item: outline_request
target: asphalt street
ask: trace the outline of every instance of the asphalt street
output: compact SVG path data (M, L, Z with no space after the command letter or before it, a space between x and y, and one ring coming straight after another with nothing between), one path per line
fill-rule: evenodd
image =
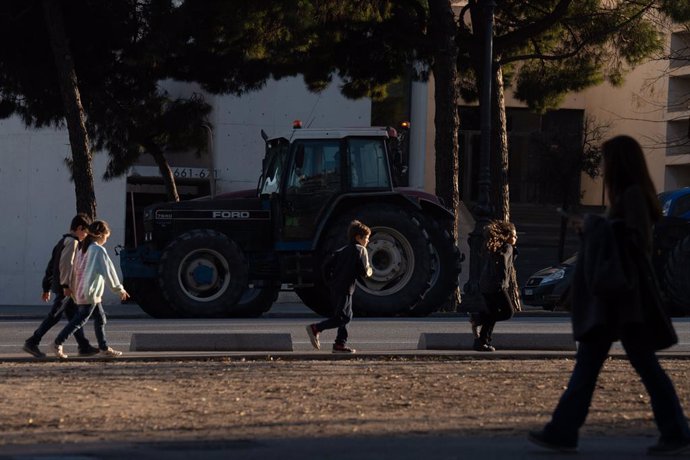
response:
M285 460L310 458L323 459L475 459L511 459L580 458L608 460L647 458L646 448L656 441L651 437L602 437L581 439L579 454L559 454L546 451L529 443L525 437L502 436L492 437L465 437L443 433L435 433L431 436L312 438L220 440L191 442L130 443L126 442L41 445L0 445L0 459L158 459L215 458L252 459L278 458ZM124 360L193 360L221 357L260 359L267 355L278 356L282 359L343 359L342 356L312 350L304 331L305 324L321 319L300 304L288 302L276 305L265 317L253 319L198 319L158 320L147 317L136 305L114 305L105 307L109 313L107 332L111 345L125 351ZM356 359L386 356L448 356L470 359L573 357L571 352L542 352L538 350L485 353L469 351L417 351L418 335L423 332L466 332L469 326L465 315L439 314L425 318L355 319L351 328L351 345L359 349ZM133 332L174 332L289 332L293 337L294 352L272 353L205 352L201 353L177 352L151 353L127 351ZM21 350L21 345L48 311L48 306L0 306L0 362L34 360ZM494 334L508 333L570 332L569 317L565 314L529 311L511 320L498 325ZM690 358L690 320L678 317L674 322L681 342L664 354L669 357ZM50 331L42 345L47 352L50 340L58 331L57 327ZM611 353L619 355L623 351L617 345ZM76 348L71 340L66 348L68 352Z
M323 347L321 351L313 351L305 332L305 325L322 319L301 304L292 302L278 303L265 317L248 319L184 319L164 320L150 318L134 304L105 306L108 313L107 335L110 345L125 352L126 359L192 359L196 356L252 356L279 355L286 359L310 359L331 357L327 346L334 337L334 331L324 331L322 338ZM499 350L495 353L479 353L469 350L451 350L447 351L417 350L421 333L468 333L469 325L466 315L441 313L423 318L355 318L350 326L350 344L358 350L357 357L403 355L465 355L472 358L483 359L503 358L507 356L524 357L544 356L548 357L573 356L573 351L556 352L540 351L538 342L529 350ZM209 333L242 333L246 332L287 333L291 334L294 352L129 352L132 334L141 332L150 333L180 332ZM33 359L20 349L24 340L29 337L49 310L48 305L32 306L0 306L0 361ZM502 334L524 334L536 337L543 333L571 334L570 320L567 314L529 310L508 321L498 323L494 332L497 342ZM690 318L675 318L674 322L680 343L663 353L669 356L690 357ZM41 345L44 352L48 352L51 340L60 331L57 325L47 335ZM76 351L75 343L71 338L65 345L67 353ZM611 353L623 353L620 345L615 343ZM87 336L93 337L93 330L91 324L86 327Z

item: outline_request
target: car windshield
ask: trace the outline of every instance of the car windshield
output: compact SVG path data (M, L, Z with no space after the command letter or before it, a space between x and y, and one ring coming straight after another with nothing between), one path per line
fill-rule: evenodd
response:
M289 146L289 142L285 139L275 139L267 142L266 155L264 163L263 179L261 185L261 194L266 194L279 193L281 175L284 168Z

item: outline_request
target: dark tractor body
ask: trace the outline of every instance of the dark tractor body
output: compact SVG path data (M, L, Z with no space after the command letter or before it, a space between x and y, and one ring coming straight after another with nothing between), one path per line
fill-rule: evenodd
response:
M340 130L296 129L288 136L266 140L266 152L258 190L236 192L183 202L157 204L146 209L144 215L145 243L136 248L126 249L121 253L121 265L126 287L145 312L155 317L196 317L257 316L267 311L275 300L282 285L291 286L308 307L321 314L330 314L328 291L322 278L320 267L325 256L346 243L346 231L350 220L359 219L373 229L368 248L374 275L358 282L353 303L355 314L369 316L426 315L443 306L453 295L458 284L461 256L447 230L454 220L452 214L435 196L416 190L394 188L391 170L391 155L388 131L384 127Z

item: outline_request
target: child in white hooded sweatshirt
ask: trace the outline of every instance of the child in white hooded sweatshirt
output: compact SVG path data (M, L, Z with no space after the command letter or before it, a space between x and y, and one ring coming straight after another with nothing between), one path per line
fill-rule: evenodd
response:
M106 222L96 220L89 227L87 236L81 243L75 254L70 283L74 300L78 307L78 312L65 328L57 335L53 347L55 354L58 358L65 359L69 357L64 353L63 344L67 338L80 328L84 327L95 310L96 314L94 326L101 356L116 357L122 355L121 351L115 350L107 345L105 333L106 316L101 302L106 285L119 296L122 301L130 297L120 282L114 266L103 246L110 235L110 228Z

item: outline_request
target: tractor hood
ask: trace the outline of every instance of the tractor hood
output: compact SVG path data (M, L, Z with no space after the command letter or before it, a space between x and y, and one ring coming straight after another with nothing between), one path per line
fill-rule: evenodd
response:
M255 188L252 189L240 190L229 192L221 193L216 195L213 199L220 200L236 199L247 198L257 198L257 192ZM205 195L188 201L207 201L212 199L210 195Z

